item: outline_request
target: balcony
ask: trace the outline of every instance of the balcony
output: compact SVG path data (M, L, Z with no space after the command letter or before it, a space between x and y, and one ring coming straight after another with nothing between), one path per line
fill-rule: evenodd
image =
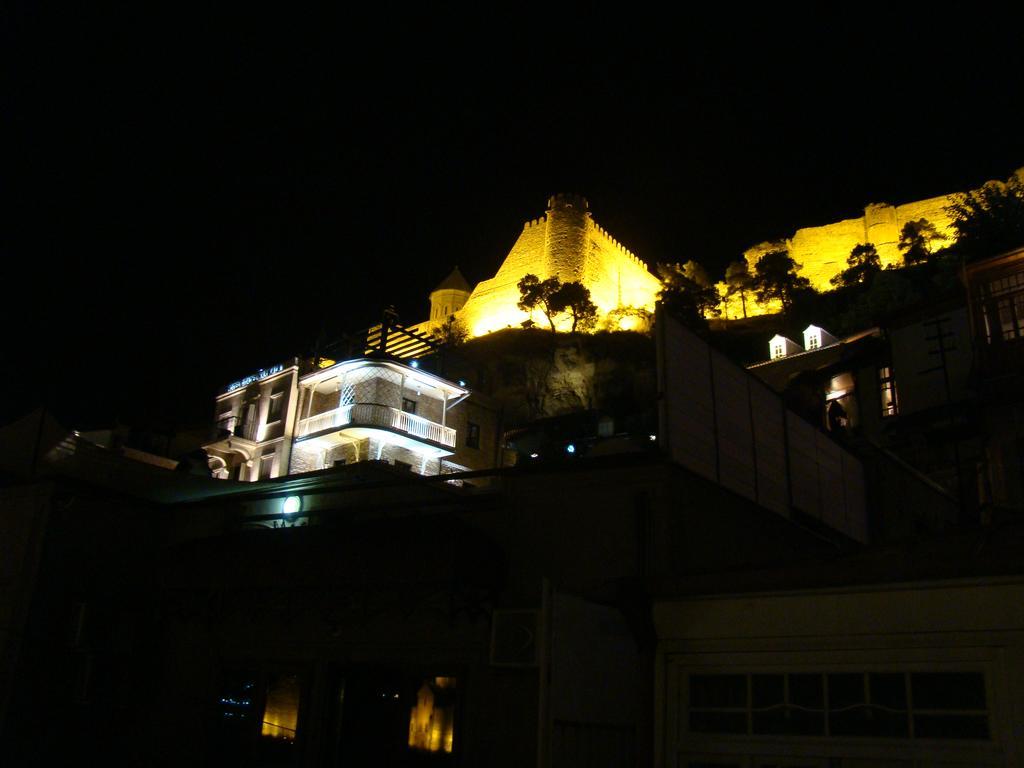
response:
M435 445L454 449L456 442L456 430L389 406L371 403L358 403L343 406L300 420L296 434L297 440L337 432L351 432L354 437L361 437L364 429L380 428L419 441L425 441Z

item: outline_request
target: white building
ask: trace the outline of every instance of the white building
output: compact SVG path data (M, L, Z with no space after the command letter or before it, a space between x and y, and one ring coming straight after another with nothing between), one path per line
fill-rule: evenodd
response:
M223 436L205 447L216 477L247 482L330 469L335 466L369 460L384 461L422 475L436 475L494 466L497 424L495 410L468 401L470 390L419 368L415 360L409 365L384 357L364 357L315 367L294 361L259 371L230 385L217 397L216 418Z

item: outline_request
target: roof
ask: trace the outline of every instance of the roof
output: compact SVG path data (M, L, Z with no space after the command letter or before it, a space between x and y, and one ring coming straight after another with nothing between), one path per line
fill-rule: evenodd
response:
M472 293L472 287L461 273L457 265L452 271L432 292L444 290L456 290L468 293Z

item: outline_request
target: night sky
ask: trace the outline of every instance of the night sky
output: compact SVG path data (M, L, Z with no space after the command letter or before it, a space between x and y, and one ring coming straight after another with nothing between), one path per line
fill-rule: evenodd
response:
M474 36L455 32L456 16L409 16L396 6L373 17L303 19L191 16L182 8L48 14L17 6L6 16L3 104L9 218L2 242L6 279L4 375L10 390L1 415L7 419L44 401L71 428L123 422L178 426L211 418L213 394L229 381L310 348L317 336L368 327L391 302L409 324L426 318L428 293L457 263L472 282L492 276L526 220L541 215L551 192L586 194L597 221L649 263L696 258L716 273L756 242L855 215L869 202L903 202L970 187L1024 165L1021 94L1022 53L1016 25L949 19L938 32L915 21L868 33L863 16L814 19L820 34L798 36L764 26L667 29L664 18L595 20L593 10L565 25L525 9L506 17L474 18Z

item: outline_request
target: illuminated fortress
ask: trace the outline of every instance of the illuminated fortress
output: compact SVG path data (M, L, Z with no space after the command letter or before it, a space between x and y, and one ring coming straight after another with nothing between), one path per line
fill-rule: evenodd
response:
M495 276L471 287L457 269L430 294L431 309L429 319L413 328L428 332L436 330L453 313L473 338L507 328L519 328L526 320L544 321L517 308L520 297L517 283L528 273L543 279L558 277L562 282L578 281L588 288L599 312L598 328L629 328L639 309L652 313L661 284L642 261L593 220L587 200L577 195L558 194L550 197L545 215L527 222ZM942 238L933 244L933 250L952 244L955 236L947 209L954 201L956 193L898 205L868 204L862 216L820 226L798 229L792 236L751 246L743 253L751 270L764 253L784 248L800 267L798 271L818 291L831 290L830 280L846 268L850 251L859 244L874 243L883 267L903 264L898 246L901 230L907 223L926 218ZM735 319L743 317L739 296L726 298L726 284L716 284L722 299L723 319ZM746 316L781 311L777 304L760 304L750 295L746 301ZM570 319L561 317L558 330L568 330ZM1024 167L1014 173L1024 180Z
M426 330L432 329L453 313L465 326L471 336L480 336L509 327L519 328L530 316L517 307L520 295L517 283L529 273L544 279L557 276L562 282L579 281L590 290L592 302L598 307L599 323L607 322L609 315L617 310L636 309L652 312L661 284L640 259L618 242L592 219L587 200L577 195L555 195L549 199L546 213L540 218L525 222L521 233L494 277L479 283L472 291L457 271L431 292L431 319L419 326ZM569 321L563 318L561 329L568 329Z

